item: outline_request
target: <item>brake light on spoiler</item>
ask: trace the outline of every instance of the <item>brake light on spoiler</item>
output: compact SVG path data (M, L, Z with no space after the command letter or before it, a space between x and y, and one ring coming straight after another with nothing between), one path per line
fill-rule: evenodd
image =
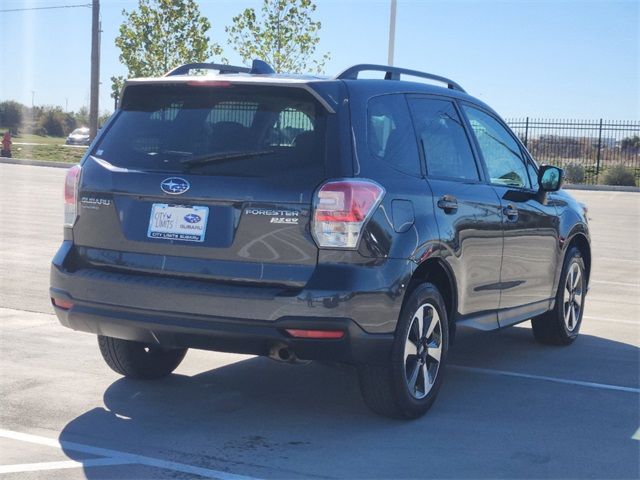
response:
M364 227L384 196L384 189L376 183L370 180L340 180L327 182L320 187L316 194L314 209L313 226L314 237L319 247L333 248L356 249Z

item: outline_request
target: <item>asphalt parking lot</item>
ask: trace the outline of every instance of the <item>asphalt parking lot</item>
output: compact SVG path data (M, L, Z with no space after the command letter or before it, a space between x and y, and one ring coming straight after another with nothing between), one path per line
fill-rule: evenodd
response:
M451 352L447 377L438 401L427 416L411 423L377 417L365 409L352 368L317 364L287 365L247 356L191 351L175 374L166 379L147 383L119 378L102 362L94 336L61 328L52 312L47 295L49 262L61 239L63 168L0 164L0 222L0 431L0 477L9 479L198 478L242 479L249 478L639 478L640 474L640 381L640 193L574 191L574 195L589 206L593 241L594 269L580 338L570 348L545 347L534 344L528 324L492 333L461 331Z

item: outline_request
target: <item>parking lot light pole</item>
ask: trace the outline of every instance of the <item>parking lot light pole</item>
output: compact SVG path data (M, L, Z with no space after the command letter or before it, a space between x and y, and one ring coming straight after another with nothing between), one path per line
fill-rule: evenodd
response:
M90 139L93 140L97 133L98 128L99 94L99 72L100 54L99 29L99 11L100 9L99 0L92 0L92 31L91 54L91 74L90 97L89 128L90 126Z
M389 41L388 44L388 65L392 66L394 62L395 35L396 14L397 4L397 0L391 0L390 11Z

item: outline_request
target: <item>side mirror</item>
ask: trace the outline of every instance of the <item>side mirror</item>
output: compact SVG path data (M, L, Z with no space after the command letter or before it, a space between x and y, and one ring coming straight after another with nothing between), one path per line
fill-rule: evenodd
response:
M542 165L539 170L538 177L538 182L540 186L540 191L549 192L558 191L562 186L564 178L564 171L558 167L547 165Z

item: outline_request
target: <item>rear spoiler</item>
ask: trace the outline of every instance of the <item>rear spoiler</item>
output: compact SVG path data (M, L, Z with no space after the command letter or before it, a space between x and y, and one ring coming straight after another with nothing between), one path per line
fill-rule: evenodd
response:
M329 84L334 83L329 81L306 77L294 78L270 74L262 75L250 75L242 73L227 73L215 75L192 75L176 74L155 78L139 78L126 80L116 108L120 108L125 97L128 86L144 84L173 84L218 81L241 85L272 86L301 89L306 91L314 97L324 108L329 113L335 113L338 107L338 99L327 92L328 88L314 88L314 85Z

